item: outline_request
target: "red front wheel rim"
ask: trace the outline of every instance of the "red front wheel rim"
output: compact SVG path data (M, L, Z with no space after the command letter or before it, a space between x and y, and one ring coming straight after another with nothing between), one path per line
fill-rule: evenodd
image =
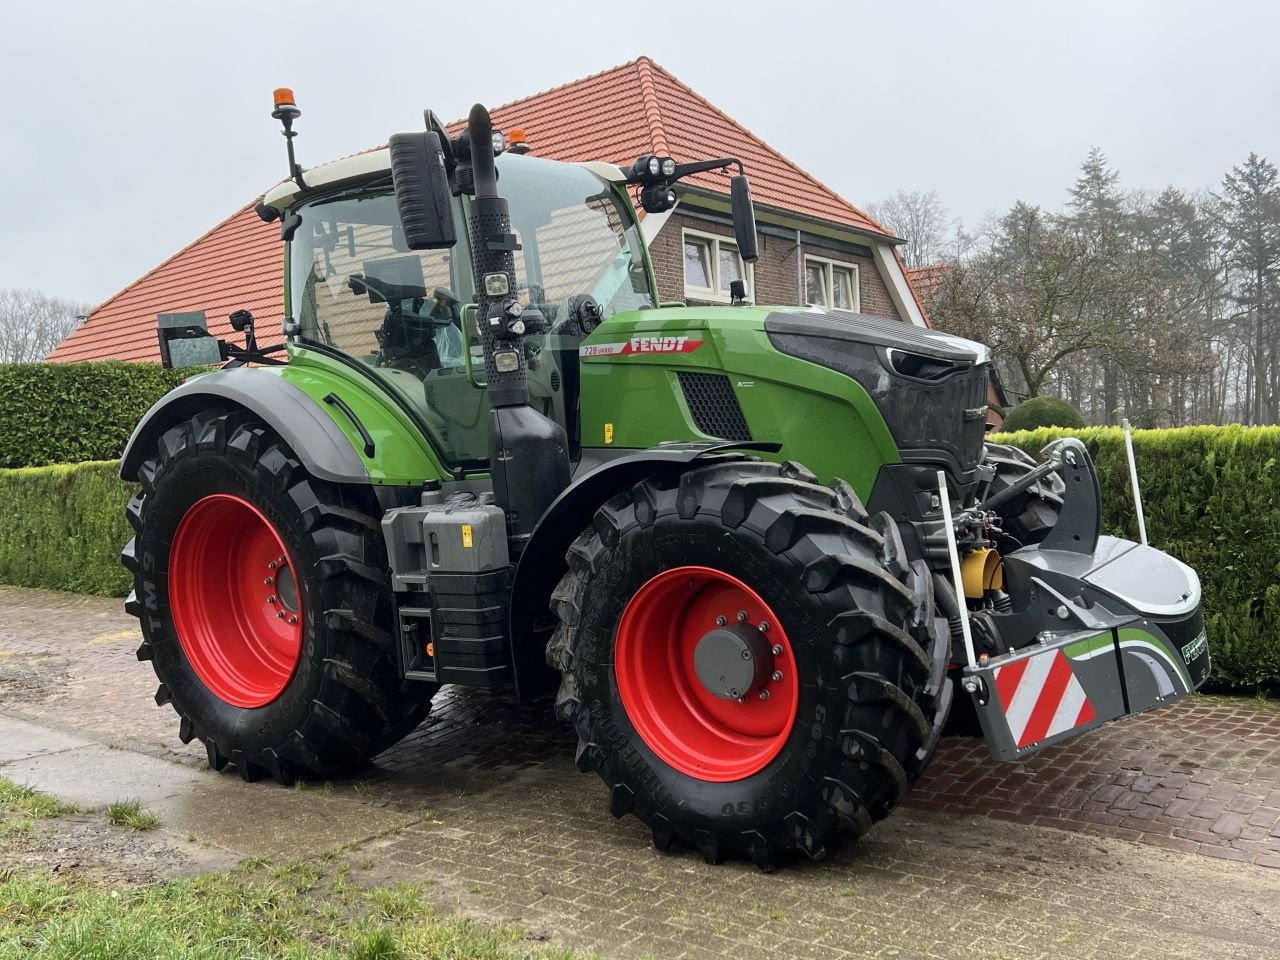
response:
M296 670L302 648L302 626L297 582L293 566L279 533L260 511L244 499L218 493L198 500L181 519L171 548L169 571L170 604L177 637L191 667L208 689L225 702L244 709L264 706L281 695Z
M762 771L782 751L794 726L800 695L794 654L784 628L767 603L745 583L722 571L702 566L683 566L660 573L642 585L629 602L619 622L614 651L615 676L622 705L639 736L656 755L677 771L705 782L733 782ZM766 641L770 662L764 679L734 700L713 694L700 678L695 662L696 649L710 631L725 626L757 630Z

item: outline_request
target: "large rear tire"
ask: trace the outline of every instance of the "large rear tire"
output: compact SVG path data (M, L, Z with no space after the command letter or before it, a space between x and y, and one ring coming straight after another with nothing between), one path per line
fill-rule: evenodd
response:
M150 661L160 682L155 701L172 705L180 717L180 739L202 741L214 770L233 762L247 781L268 774L285 784L300 776L329 776L354 770L411 731L426 716L435 687L402 680L394 636L394 603L388 585L376 500L367 489L324 482L310 476L285 444L247 411L204 412L167 430L140 469L142 488L125 509L136 534L121 554L136 583L125 609L139 617L144 638L137 657Z
M825 488L798 465L736 461L695 468L677 479L652 478L610 500L569 550L569 570L556 589L552 604L561 621L548 648L548 661L563 673L555 710L578 730L578 768L597 771L611 790L610 809L616 817L631 812L650 827L656 848L694 844L709 862L745 854L766 870L795 850L817 859L839 840L857 837L895 808L930 760L952 696L945 680L947 641L937 630L927 569L907 563L896 527L884 513L869 519L851 488L840 480ZM771 658L750 680L733 670L739 652L744 661ZM705 658L717 647L730 650L708 676Z

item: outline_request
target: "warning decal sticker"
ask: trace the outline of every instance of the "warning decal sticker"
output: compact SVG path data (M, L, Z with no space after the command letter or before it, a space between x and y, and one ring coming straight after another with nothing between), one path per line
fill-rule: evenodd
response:
M997 668L995 676L996 686L1013 741L1021 749L1094 720L1095 710L1061 650L1052 650Z

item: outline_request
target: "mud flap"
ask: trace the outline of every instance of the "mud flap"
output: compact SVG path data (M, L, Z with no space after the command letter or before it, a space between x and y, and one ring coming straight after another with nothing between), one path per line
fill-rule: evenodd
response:
M1209 674L1209 659L1202 615L1198 609L1191 617L1161 626L1149 619L1139 619L1104 630L1086 630L1063 635L964 670L964 687L974 701L988 747L994 760L1011 760L1024 757L1046 745L1066 740L1115 719L1174 703L1201 685ZM1188 638L1180 647L1169 634Z

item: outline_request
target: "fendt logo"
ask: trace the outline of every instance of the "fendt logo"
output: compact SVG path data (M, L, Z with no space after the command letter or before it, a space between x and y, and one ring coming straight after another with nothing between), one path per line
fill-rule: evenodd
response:
M702 341L690 341L685 335L675 337L639 337L630 339L626 353L681 353L692 352L702 345Z
M586 357L663 353L691 353L703 345L704 340L692 340L685 336L648 336L646 337L634 337L625 342L585 345L580 347L580 356Z

